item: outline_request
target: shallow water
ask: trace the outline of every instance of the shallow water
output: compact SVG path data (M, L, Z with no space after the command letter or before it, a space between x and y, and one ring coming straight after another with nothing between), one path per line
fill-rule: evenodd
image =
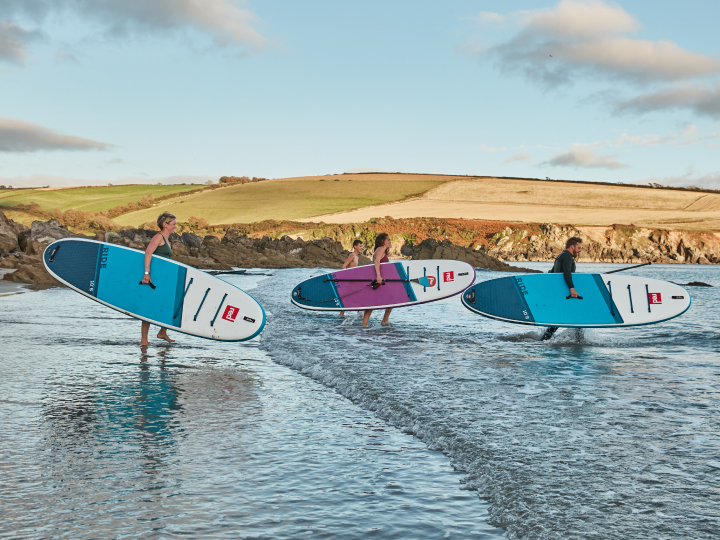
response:
M181 335L176 345L152 347L143 355L135 344L140 325L64 288L0 298L1 379L0 428L9 435L0 441L0 501L8 518L0 526L1 535L23 538L66 537L165 537L182 536L298 538L310 533L314 537L438 538L443 537L496 538L504 534L510 538L712 538L720 535L720 368L716 361L720 342L717 288L692 288L693 306L683 317L655 326L610 330L560 330L550 342L538 342L541 330L482 319L463 308L457 297L428 305L394 310L389 327L379 327L380 312L374 315L369 329L360 328L360 318L304 311L289 304L291 287L319 270L280 270L250 291L268 311L268 325L260 338L246 345L213 343ZM679 282L704 281L720 287L718 268L703 266L651 266L631 273ZM254 278L229 276L227 280L246 288ZM612 265L580 265L579 271L599 271ZM480 271L480 281L507 274Z
M64 288L0 298L0 509L0 537L15 538L439 538L499 538L503 532L487 524L487 505L479 502L474 492L458 490L462 474L454 471L447 458L322 385L270 360L256 339L249 344L223 344L180 335L172 346L137 347L140 324ZM252 286L257 277L237 279L243 287Z
M475 317L455 298L425 306L395 310L390 328L379 327L376 313L372 329L361 329L357 316L340 323L335 316L285 308L290 287L264 288L262 298L272 315L262 343L276 361L293 367L332 388L393 425L446 453L456 467L465 471L465 487L475 489L491 504L491 523L506 528L508 538L717 538L720 532L720 367L717 360L720 342L717 288L692 288L693 307L682 317L654 326L607 330L560 330L550 342L539 342L540 330ZM633 270L633 274L679 282L702 281L720 287L718 268L705 266L654 266ZM615 266L582 264L578 271L593 272ZM287 282L298 282L306 273L287 271ZM479 281L499 277L502 273L480 272ZM306 334L305 341L287 338ZM547 270L548 263L532 265Z

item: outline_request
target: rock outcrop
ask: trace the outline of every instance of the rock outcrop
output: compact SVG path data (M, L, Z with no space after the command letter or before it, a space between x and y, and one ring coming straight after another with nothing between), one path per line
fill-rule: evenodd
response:
M485 252L508 261L552 261L564 248L566 240L574 235L583 239L583 249L578 259L579 262L658 263L668 264L673 263L714 264L720 263L720 236L716 233L705 233L646 229L628 225L614 225L610 227L580 227L545 224L532 227L527 226L514 229L507 227L494 236Z
M339 242L327 237L308 240L286 236L274 239L266 236L256 239L240 233L236 228L230 228L222 238L212 235L201 237L189 232L171 235L170 240L174 260L199 268L228 270L232 267L257 268L340 268L350 254ZM5 280L27 283L53 283L53 279L44 269L41 256L46 246L57 239L71 237L86 237L73 233L62 226L54 219L47 222L35 221L30 228L19 226L0 213L0 231L19 229L7 244L13 255L0 260L0 267L17 269L3 276ZM484 252L454 245L447 240L442 242L428 239L415 246L397 244L391 256L404 256L416 259L434 259L445 258L464 261L481 268L510 271L526 271L508 265ZM94 239L144 251L158 231L142 229L128 229L118 232L97 232ZM370 260L366 256L360 255L360 264L369 264Z
M411 253L412 259L416 260L433 259L446 259L462 261L468 263L477 268L481 268L499 271L518 272L535 273L539 271L509 265L500 260L481 251L455 245L448 240L440 241L432 239L426 239L419 244L411 247L406 245L403 246L403 254L407 253Z

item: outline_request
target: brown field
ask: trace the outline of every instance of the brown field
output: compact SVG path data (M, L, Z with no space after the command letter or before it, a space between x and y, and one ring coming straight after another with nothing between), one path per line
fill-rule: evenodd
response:
M720 194L636 187L533 180L489 178L472 179L460 179L444 183L411 200L374 206L336 214L315 216L310 220L331 223L349 223L366 221L372 218L390 216L396 219L417 217L456 218L509 221L518 223L531 222L548 222L590 226L595 225L602 226L617 223L634 224L638 226L693 230L720 230Z

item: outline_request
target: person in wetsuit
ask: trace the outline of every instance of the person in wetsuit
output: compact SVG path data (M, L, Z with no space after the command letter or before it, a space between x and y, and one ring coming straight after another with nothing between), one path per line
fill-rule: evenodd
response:
M157 222L160 232L153 237L148 246L145 253L144 264L145 269L144 276L141 283L146 284L151 283L150 268L153 254L167 258L172 257L172 250L169 240L170 235L175 231L176 225L176 220L175 216L168 212L164 212L158 217ZM150 322L142 321L141 347L149 345L148 334L150 326ZM170 343L174 342L167 334L167 328L161 328L157 337Z
M548 273L563 273L565 281L570 291L570 297L577 298L580 296L575 289L571 274L576 271L576 266L575 259L581 251L582 247L582 239L578 237L570 237L566 243L566 248L555 260L553 267ZM542 339L545 340L550 338L557 331L558 327L549 327L546 331Z
M378 286L383 284L383 279L381 275L380 264L383 263L389 262L388 253L390 248L391 242L389 235L386 233L380 233L375 240L375 247L372 262L374 264L376 272L376 280ZM389 318L392 308L389 308L385 310L384 316L381 322L381 325L387 325L389 322ZM362 326L367 326L371 314L373 310L366 310L363 317Z

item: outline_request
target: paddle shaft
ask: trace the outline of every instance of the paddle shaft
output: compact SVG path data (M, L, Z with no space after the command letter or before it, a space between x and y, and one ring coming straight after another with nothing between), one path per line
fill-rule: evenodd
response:
M653 264L650 262L646 262L648 263L645 263L620 269L615 270L608 272L603 272L603 274L608 274L615 273L627 270L641 267Z
M338 282L342 281L343 282L369 282L376 281L376 279L365 278L367 279L324 279L325 282L329 281ZM383 279L382 282L418 282L419 277L418 279Z

